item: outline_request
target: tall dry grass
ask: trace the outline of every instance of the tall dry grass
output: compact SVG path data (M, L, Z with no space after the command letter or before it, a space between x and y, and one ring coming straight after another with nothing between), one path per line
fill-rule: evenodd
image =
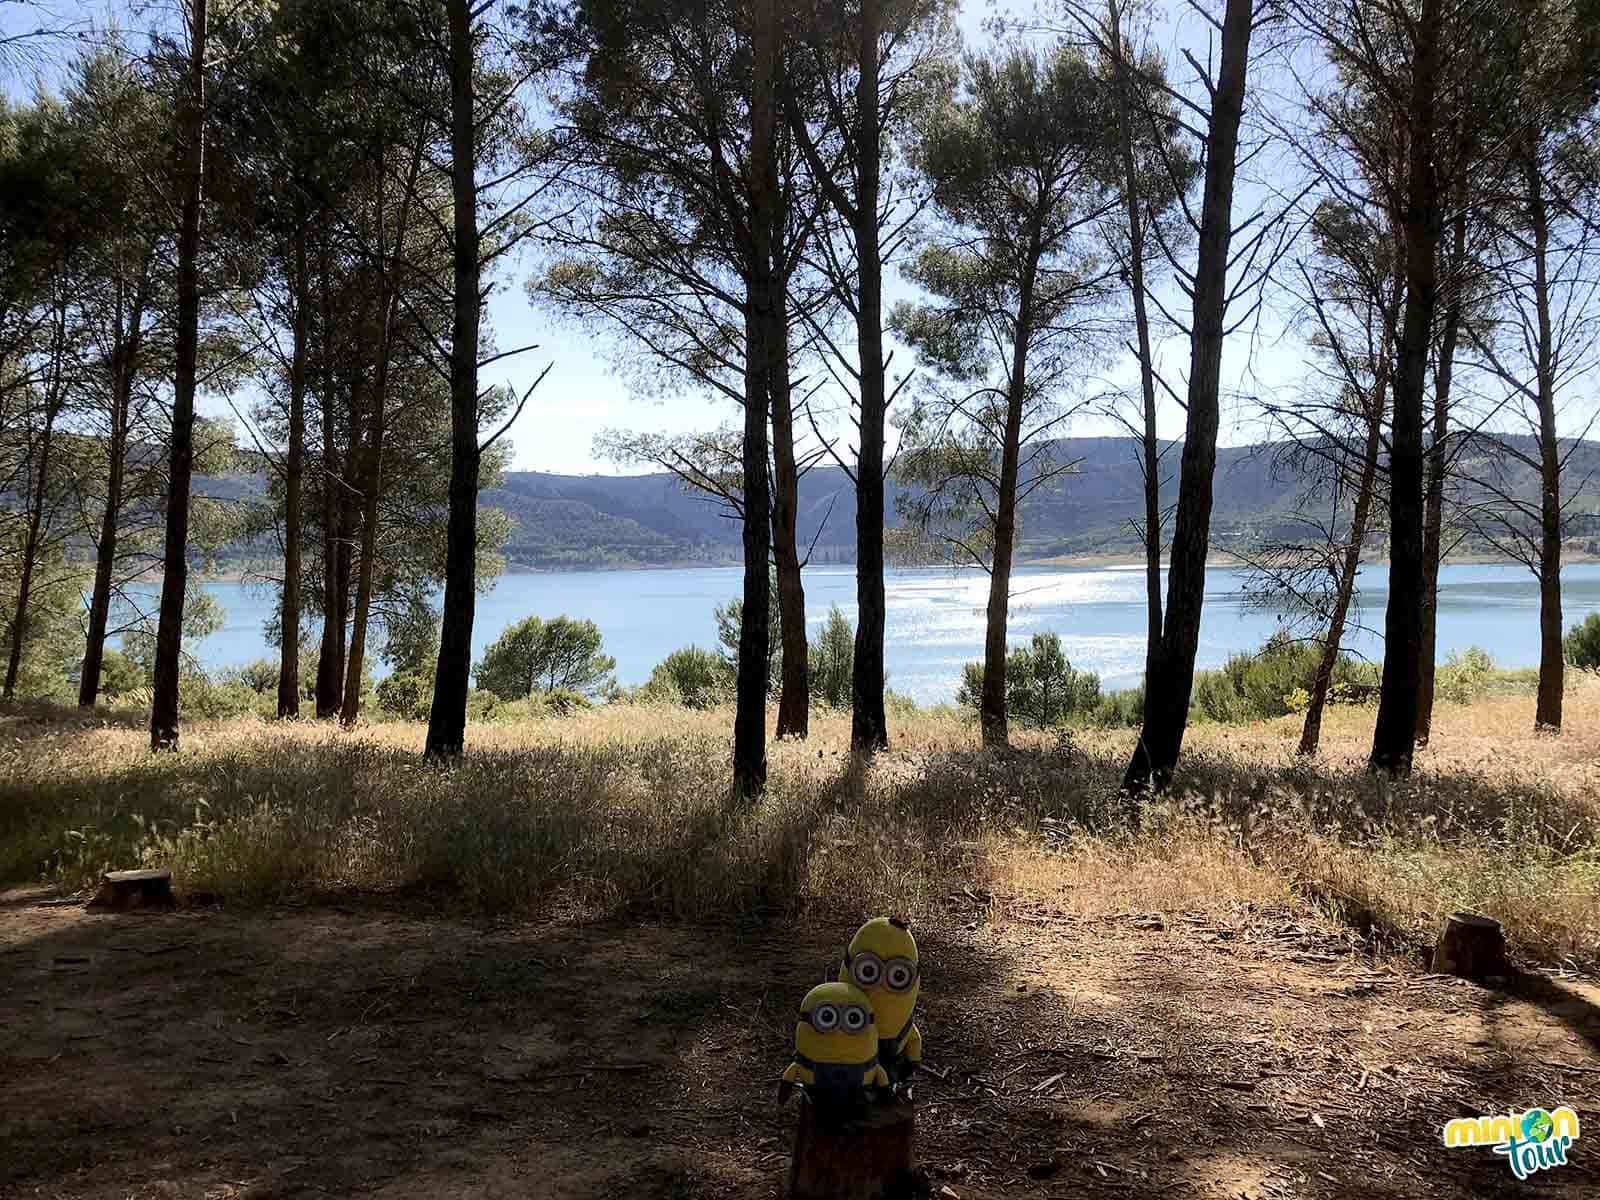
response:
M84 888L106 868L156 862L172 867L181 891L249 903L312 890L427 888L452 902L500 911L550 906L657 915L780 915L814 904L927 913L952 890L989 888L999 905L1028 904L1079 912L1217 908L1300 896L1403 940L1424 941L1447 912L1469 906L1501 917L1518 952L1539 962L1600 960L1600 750L1599 687L1584 681L1571 696L1569 729L1559 738L1532 733L1532 697L1504 695L1443 709L1412 781L1390 786L1363 773L1371 710L1332 711L1320 759L1296 762L1293 718L1241 727L1201 725L1191 729L1176 790L1131 821L1114 790L1133 734L1022 735L1009 755L982 752L974 727L953 716L924 714L898 722L892 751L866 764L849 756L847 715L818 714L809 741L773 744L769 794L754 807L727 798L730 713L612 706L575 716L470 728L467 759L448 769L421 761L422 727L389 723L347 731L311 723L280 725L244 719L188 727L181 754L151 757L142 721L17 707L0 712L0 883L42 878Z

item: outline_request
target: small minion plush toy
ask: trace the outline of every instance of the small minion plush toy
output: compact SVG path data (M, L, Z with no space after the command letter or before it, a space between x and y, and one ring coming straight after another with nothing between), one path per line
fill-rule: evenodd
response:
M911 1019L921 987L917 945L905 919L878 916L860 927L846 950L839 977L864 992L872 1005L879 1037L878 1058L892 1083L898 1086L910 1080L922 1058L922 1035Z
M827 982L813 988L803 999L796 1028L794 1054L779 1086L779 1103L784 1102L796 1085L803 1087L809 1097L821 1107L840 1113L860 1106L865 1100L868 1087L888 1088L889 1080L878 1061L878 1041L871 1004L863 993L847 982Z

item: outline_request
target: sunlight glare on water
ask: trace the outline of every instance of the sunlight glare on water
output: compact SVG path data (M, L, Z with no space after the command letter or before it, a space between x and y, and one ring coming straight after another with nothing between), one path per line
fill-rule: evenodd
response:
M676 569L509 574L478 599L473 649L477 656L507 625L528 615L588 617L598 623L622 684L640 684L671 650L687 645L716 646L713 608L738 596L743 573L737 568ZM1146 627L1144 572L1137 565L1100 568L1019 568L1013 579L1008 644L1024 645L1035 632L1056 631L1073 665L1097 671L1108 689L1136 685L1142 673ZM886 655L891 687L923 704L953 699L963 663L982 659L989 577L980 572L919 567L891 572L886 579L887 616ZM1527 571L1506 565L1449 565L1441 571L1439 655L1483 645L1503 667L1528 666L1538 663L1537 588ZM1210 569L1197 666L1217 667L1232 653L1257 649L1279 624L1276 615L1249 607L1239 597L1246 575L1234 567ZM207 667L237 665L277 653L265 641L264 628L277 602L275 591L248 583L208 584L227 612L226 628L192 648ZM808 623L815 632L835 604L854 625L857 611L854 571L845 565L807 569L805 579ZM1374 564L1362 572L1363 601L1348 643L1355 653L1380 658L1386 570ZM1600 564L1574 564L1563 572L1564 622L1568 627L1600 608Z

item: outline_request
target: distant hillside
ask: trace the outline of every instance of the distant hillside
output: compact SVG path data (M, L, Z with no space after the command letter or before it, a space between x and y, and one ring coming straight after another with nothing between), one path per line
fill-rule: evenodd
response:
M740 528L717 502L684 488L675 477L665 473L634 476L577 476L535 472L508 472L500 486L482 491L482 503L504 509L516 522L506 548L513 565L538 569L738 562L741 554ZM1033 493L1021 515L1019 554L1024 559L1096 555L1137 556L1141 550L1130 522L1143 514L1142 477L1131 438L1084 438L1059 440L1052 449L1057 461L1078 462L1075 473ZM1282 467L1271 445L1218 450L1212 546L1219 552L1293 529L1292 511L1303 481ZM845 474L835 466L812 469L802 480L798 521L801 544L815 547L813 562L849 562L853 555L856 498ZM1600 489L1586 482L1600 476L1600 442L1590 442L1571 455L1566 478L1584 489L1573 505L1572 542L1592 554L1600 553ZM1518 494L1537 497L1539 483L1533 472L1506 455L1500 464L1487 449L1464 456L1458 467L1465 480L1486 478L1499 469ZM199 493L246 499L264 491L261 477L241 472L225 478L196 480ZM1163 505L1174 505L1181 445L1167 443ZM897 524L896 485L887 488L888 523ZM1529 439L1512 439L1520 449L1532 449Z
M570 476L535 472L510 472L502 487L484 491L483 502L504 508L519 522L508 549L513 562L530 567L577 565L657 565L682 562L735 562L741 553L739 527L715 502L683 488L672 475ZM1019 552L1024 559L1079 555L1137 555L1141 550L1130 522L1143 514L1142 479L1133 438L1082 438L1057 441L1052 452L1059 461L1079 461L1076 473L1034 493L1022 512ZM1218 551L1292 528L1292 509L1303 482L1277 462L1270 444L1218 450L1212 544ZM821 561L849 561L854 541L855 497L846 475L835 466L814 468L801 482L799 529L802 544L816 543ZM1568 478L1582 482L1600 470L1600 443L1589 443L1572 456ZM1165 443L1164 505L1174 504L1181 444ZM1520 494L1537 495L1537 479L1518 463L1508 473ZM1487 451L1463 460L1463 474L1481 476L1490 469ZM1600 518L1575 519L1575 535L1600 539ZM1600 506L1591 488L1573 506L1581 514L1594 514ZM897 487L888 487L888 521L894 525Z

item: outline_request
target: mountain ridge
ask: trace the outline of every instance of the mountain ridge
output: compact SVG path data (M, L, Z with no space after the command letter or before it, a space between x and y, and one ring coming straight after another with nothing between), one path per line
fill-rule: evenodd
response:
M482 505L503 509L514 521L504 549L511 568L536 570L738 564L742 556L741 526L720 501L689 489L667 471L634 475L570 475L541 471L511 471L479 494ZM1142 522L1145 507L1137 440L1130 437L1061 438L1051 444L1056 460L1077 463L1075 471L1032 493L1019 512L1018 562L1113 558L1137 562L1144 552L1134 522ZM1211 528L1212 552L1222 556L1267 541L1316 536L1294 511L1306 480L1278 451L1286 442L1218 449ZM847 475L836 465L818 466L801 478L797 522L800 543L814 564L853 562L856 499ZM1496 475L1500 486L1536 508L1541 483L1522 457L1535 449L1532 437L1513 436L1500 439L1517 453L1509 454L1486 440L1456 459L1455 496L1479 503L1494 497L1479 481ZM1600 440L1572 446L1563 478L1568 493L1567 551L1574 556L1600 557L1600 452ZM248 504L260 502L269 490L260 457L245 453L238 469L219 476L195 476L195 495ZM1175 503L1182 442L1163 442L1163 507L1169 514ZM270 539L260 535L237 543L222 555L225 561L276 555ZM1469 538L1452 550L1452 557L1504 557L1493 546ZM887 525L902 525L897 505L902 489L892 478L886 483ZM1379 501L1371 551L1381 558L1384 504Z
M739 525L714 499L689 490L670 473L612 476L512 470L497 487L482 491L482 502L506 510L517 522L505 550L515 566L539 569L606 566L655 566L738 562L741 551ZM1132 523L1143 518L1144 502L1138 440L1128 437L1062 438L1051 444L1055 461L1078 461L1076 471L1030 497L1019 514L1019 560L1142 555L1142 547ZM1281 442L1218 449L1212 531L1212 547L1221 554L1250 541L1305 533L1293 512L1305 480L1275 453ZM814 546L813 562L847 562L853 553L855 509L853 489L840 467L819 465L801 478L797 525L801 546ZM1587 552L1600 554L1600 506L1590 487L1573 506L1572 536L1594 539ZM1582 481L1600 472L1600 442L1585 442L1572 454L1567 477ZM1163 442L1163 507L1175 504L1182 442ZM1511 456L1499 455L1518 495L1538 496L1538 480ZM1487 445L1460 460L1464 477L1481 476L1494 449ZM892 478L886 485L886 522L900 525L896 504L901 489ZM1505 440L1523 450L1531 438L1510 437Z

